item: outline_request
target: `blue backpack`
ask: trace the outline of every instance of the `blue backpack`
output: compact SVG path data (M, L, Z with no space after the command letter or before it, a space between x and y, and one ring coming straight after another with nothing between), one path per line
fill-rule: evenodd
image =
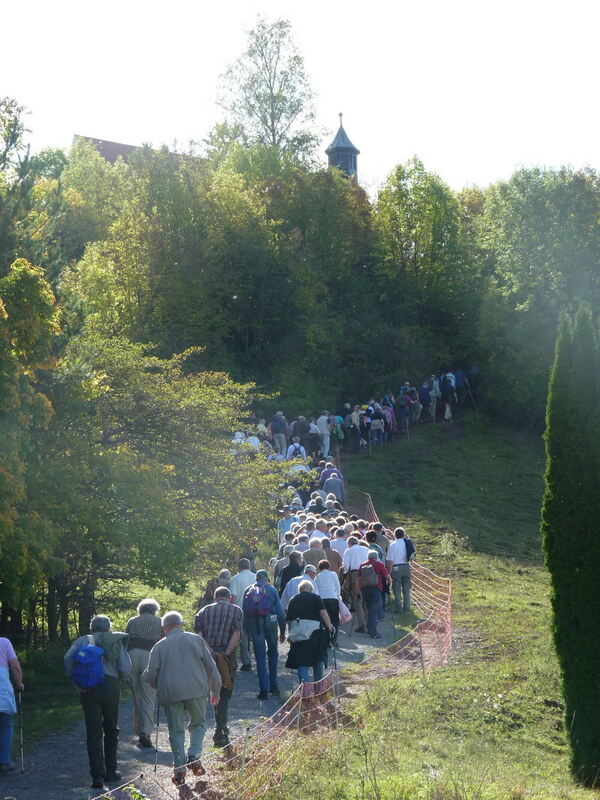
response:
M102 682L104 675L103 656L105 652L103 648L96 645L92 635L88 635L88 644L81 645L74 657L73 679L76 685L83 689L91 689L96 687Z
M247 589L243 599L243 611L244 615L250 618L263 618L269 614L271 605L268 591L266 586L255 585Z

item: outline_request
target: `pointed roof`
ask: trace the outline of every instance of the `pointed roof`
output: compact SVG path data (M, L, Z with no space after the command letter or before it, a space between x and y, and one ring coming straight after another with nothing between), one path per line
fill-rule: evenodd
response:
M340 120L340 127L334 139L325 152L328 155L336 150L344 149L345 150L350 150L357 155L361 152L353 145L343 127L342 122L342 113L339 114Z

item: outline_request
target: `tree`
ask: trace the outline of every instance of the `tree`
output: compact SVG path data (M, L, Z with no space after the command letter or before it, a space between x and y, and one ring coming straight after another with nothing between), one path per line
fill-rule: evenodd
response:
M36 582L43 578L50 557L53 531L31 504L28 492L27 469L31 437L35 431L48 425L52 415L52 408L47 396L36 388L36 372L41 369L50 370L53 366L53 342L59 331L59 316L54 297L41 269L21 259L12 264L7 275L0 279L0 560L11 567L3 570L3 581L0 587L0 600L2 604L2 626L6 631L10 620L12 633L18 636L20 632L20 617L15 611L34 595Z
M600 568L600 540L597 533L600 520L598 485L600 478L600 431L593 412L599 403L598 371L600 367L600 355L589 308L582 304L572 327L565 314L561 320L549 390L546 421L546 458L545 491L542 512L542 536L546 563L551 576L554 641L562 673L567 733L571 747L571 768L575 779L589 786L600 786L600 720L597 710L600 705L600 683L597 666L600 656L600 642L596 634L600 623L600 593L598 579Z
M221 104L231 117L228 129L220 127L212 138L219 141L223 138L217 134L227 130L228 137L237 130L238 135L244 135L250 143L260 144L272 148L278 152L294 153L298 156L310 154L318 141L310 127L313 123L312 92L305 72L303 59L295 46L289 21L281 19L270 24L261 17L257 24L248 34L248 46L245 52L227 71L223 77L223 88Z
M390 329L389 345L386 349L383 373L391 376L401 369L430 371L432 363L441 366L472 358L475 349L473 345L479 309L481 286L478 269L463 234L459 202L448 186L436 175L427 171L419 159L413 158L393 171L378 198L375 213L375 226L379 235L377 251L373 255L376 265L377 284L376 291L380 302L385 300ZM388 361L402 353L403 361Z
M482 307L479 338L485 359L487 400L494 413L542 428L548 376L553 355L555 325L562 307L573 310L582 299L595 304L600 301L600 286L598 267L600 260L600 176L592 170L544 170L537 168L518 170L509 181L495 184L486 190L483 210L472 229L476 234L475 243L481 270L488 276L487 291ZM505 393L507 387L513 387L511 402L498 405L497 398Z
M231 431L238 429L251 397L251 387L235 384L224 373L190 373L189 365L195 354L188 352L165 360L152 355L149 348L120 337L104 338L92 333L71 339L53 376L51 392L56 412L51 425L36 438L37 458L29 464L29 486L40 516L51 522L56 533L51 588L48 598L48 618L56 619L64 608L77 607L80 631L85 631L96 606L97 592L107 585L121 585L136 580L182 592L190 579L224 563L236 563L241 534L256 527L266 531L283 468L258 455L237 457L230 449Z

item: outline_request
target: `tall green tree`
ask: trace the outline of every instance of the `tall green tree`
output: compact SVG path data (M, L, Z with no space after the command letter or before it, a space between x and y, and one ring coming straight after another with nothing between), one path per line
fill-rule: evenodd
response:
M252 144L262 144L281 154L285 152L297 158L311 154L317 142L313 127L314 123L313 94L304 66L304 62L294 42L290 22L283 19L270 23L261 18L248 34L247 50L227 71L223 77L221 105L227 113L229 126L216 128L208 145L217 150L232 133Z
M561 320L549 390L546 423L546 485L542 511L542 536L546 563L551 575L554 641L562 672L567 734L571 748L571 769L576 780L590 786L600 786L600 680L598 673L600 642L596 633L600 624L600 590L598 580L600 569L600 540L597 534L600 517L598 486L600 479L600 428L594 414L600 400L598 381L600 353L589 307L581 306L572 327L566 315Z
M395 168L379 195L375 209L375 227L378 234L378 246L373 255L377 280L376 292L380 303L385 303L389 334L383 371L391 376L400 370L430 371L432 366L444 368L455 363L472 359L476 353L475 338L481 293L479 269L463 233L460 204L452 191L438 176L426 170L420 159L414 158Z
M0 559L5 566L0 591L2 607L2 627L18 636L20 632L20 616L14 612L33 596L37 582L44 577L51 555L53 533L51 527L37 511L29 495L27 466L31 451L31 437L49 424L53 411L48 396L38 389L36 377L39 370L51 370L53 366L53 344L59 331L59 315L54 296L41 270L20 258L12 264L6 276L0 278Z
M165 360L150 354L149 348L120 337L104 338L92 332L70 340L50 386L56 414L47 430L40 432L36 440L38 457L29 464L29 488L41 516L51 522L56 532L51 587L48 600L48 619L61 617L60 607L77 608L80 630L86 630L102 587L138 581L183 592L189 580L224 562L235 563L240 537L251 529L267 530L273 496L281 479L281 469L259 455L237 457L231 450L231 432L239 427L251 397L251 387L235 384L223 373L192 372L189 368L195 354L189 352Z

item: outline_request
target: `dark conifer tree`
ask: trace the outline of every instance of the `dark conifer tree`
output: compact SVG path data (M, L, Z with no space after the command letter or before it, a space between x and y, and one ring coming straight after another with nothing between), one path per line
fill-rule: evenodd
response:
M551 574L554 641L561 668L565 703L566 726L571 748L571 768L575 780L589 786L600 786L600 639L598 635L600 624L600 455L597 417L599 400L598 381L600 358L589 307L582 304L572 327L566 316L561 320L548 396L546 438L546 485L542 513L542 534L546 563Z

